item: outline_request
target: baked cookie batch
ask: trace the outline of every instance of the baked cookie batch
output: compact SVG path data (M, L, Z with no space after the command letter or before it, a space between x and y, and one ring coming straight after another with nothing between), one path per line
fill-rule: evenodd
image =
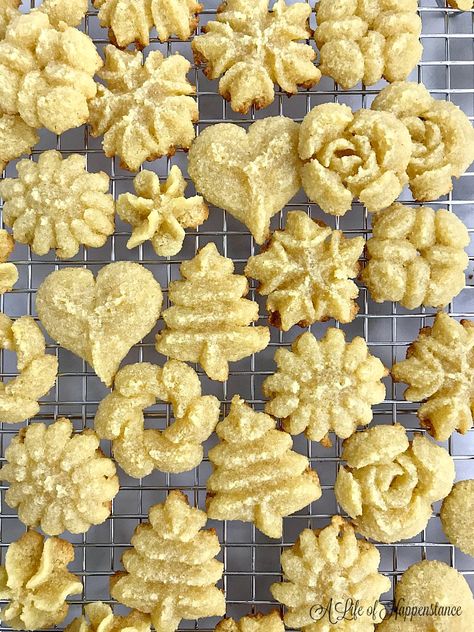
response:
M321 337L307 331L274 353L276 368L262 383L266 411L257 411L236 393L222 418L220 400L207 393L192 363L211 380L227 382L231 365L268 348L273 330L285 331L332 319L347 325L358 315L359 280L375 303L396 302L408 310L430 307L442 310L464 289L470 239L467 228L453 212L424 205L446 195L474 160L474 129L458 106L432 97L424 85L406 81L422 57L421 24L416 0L320 0L315 6L316 30L310 29L311 5L303 1L227 0L191 43L195 61L235 112L244 114L273 104L276 85L290 96L330 76L343 89L388 82L369 106L355 111L339 102L315 105L300 124L283 116L265 117L246 126L225 123L209 126L196 137L199 108L187 58L145 51L154 28L160 42L191 39L205 7L194 0L93 0L100 24L110 31L103 61L90 37L77 28L89 9L87 0L45 0L40 7L22 14L19 0L0 0L0 167L33 150L42 128L58 134L88 123L92 136L101 137L105 154L136 174L131 191L112 198L107 174L90 172L84 156L50 150L16 163L17 175L0 181L5 229L0 231L0 293L11 291L20 276L10 259L16 242L28 245L33 253L69 260L84 248L101 248L115 232L115 214L130 227L129 250L150 242L157 258L179 255L188 230L204 225L213 204L243 223L261 249L239 268L211 241L180 266L180 278L169 282L167 308L162 312L163 292L150 270L135 262L114 262L95 271L68 265L49 274L39 285L35 302L40 324L28 315L13 320L0 312L0 348L16 353L18 376L0 384L0 422L15 424L35 417L58 375L58 359L47 351L41 325L55 342L88 363L110 392L99 403L92 428L75 432L71 420L61 417L49 425L35 421L15 434L5 452L0 477L8 486L4 500L29 530L8 548L0 574L1 621L16 630L41 630L61 623L68 614L67 597L82 593L82 582L68 570L75 550L60 534L82 534L109 519L120 484L116 464L129 476L141 479L155 471L180 474L197 468L204 458L204 443L216 432L217 442L209 451L206 512L192 506L177 489L149 509L149 519L138 526L110 584L111 597L132 610L120 617L105 602L88 603L66 632L175 632L182 621L225 615L221 545L215 530L205 530L207 519L248 521L269 538L282 538L284 518L320 499L323 487L308 458L293 448L293 434L331 447L333 435L344 440L334 491L339 505L351 521L335 515L322 530L305 529L281 557L283 580L269 589L285 610L221 620L215 632L284 632L285 626L305 632L327 632L334 626L312 614L313 605L350 598L372 606L390 589L390 580L379 572L380 554L375 545L356 534L387 544L410 539L426 529L435 502L443 501L440 516L447 539L465 553L472 556L473 480L455 482L454 462L448 451L421 433L408 434L401 424L366 427L386 394L385 377L406 384L405 400L418 403L419 424L438 442L472 429L474 404L474 322L456 320L441 310L408 349L407 358L387 368L360 336L350 340L340 328L329 327ZM444 563L425 560L408 568L396 585L396 598L413 605L462 603L462 616L453 620L423 615L409 628L395 616L363 616L340 629L352 632L471 631L474 601L464 577ZM290 211L277 231L271 221L300 190L327 215L344 216L356 201L370 212L372 237L349 237L299 210ZM142 165L180 149L188 152L188 170L197 194L186 193L187 182L179 167L172 166L165 181ZM167 359L120 366L130 349L153 331L161 315L164 322L156 336L156 351ZM162 429L145 427L146 410L158 404L169 406L172 420ZM259 322L259 307L250 292L252 278L266 300L268 326ZM414 201L410 206L396 201L408 186ZM472 1L447 0L455 9L470 10ZM100 450L100 440L111 441L112 459Z

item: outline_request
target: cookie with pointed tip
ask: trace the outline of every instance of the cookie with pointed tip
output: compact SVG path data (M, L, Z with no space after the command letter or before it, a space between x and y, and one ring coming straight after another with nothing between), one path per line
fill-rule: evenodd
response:
M110 386L121 362L131 348L151 331L159 317L162 303L162 294L160 286L149 270L134 262L116 262L102 267L95 279L92 271L82 268L66 268L50 273L38 288L36 306L40 320L50 336L63 347L87 361L106 385Z
M260 613L244 617L238 621L231 618L221 621L215 629L215 632L284 632L285 630L283 622L278 611L274 611L269 614L264 615Z
M151 632L151 627L150 618L146 615L135 610L131 611L128 615L124 616L114 615L111 607L107 604L100 602L94 602L84 605L84 616L75 619L66 627L65 632Z

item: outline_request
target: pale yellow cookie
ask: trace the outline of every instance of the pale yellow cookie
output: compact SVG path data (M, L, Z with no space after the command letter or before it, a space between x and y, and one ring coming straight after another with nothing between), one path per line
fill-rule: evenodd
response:
M388 373L380 360L371 355L364 339L358 336L350 342L346 342L344 333L340 329L330 328L319 342L311 332L304 333L293 342L291 349L279 348L274 355L278 371L263 381L263 394L270 399L265 408L267 413L283 419L283 428L292 434L305 433L309 439L320 442L327 446L332 445L328 435L332 430L338 437L346 438L354 433L358 425L365 425L371 422L373 416L372 405L381 403L385 397L385 387L381 381Z
M111 502L119 490L119 482L113 461L105 457L100 449L98 436L90 429L74 435L73 426L69 419L61 418L48 427L42 423L35 423L21 430L12 440L5 452L5 464L0 470L0 479L10 484L5 496L5 501L9 507L18 508L18 518L29 527L39 526L46 535L58 535L65 531L73 533L84 533L93 525L101 524L110 516Z
M180 360L199 363L212 380L227 381L229 372L229 362L235 362L266 348L271 337L267 327L250 327L251 323L258 319L258 304L251 300L243 298L249 291L247 279L243 276L234 274L234 265L231 260L220 255L215 244L210 242L192 260L183 262L180 267L182 280L170 282L167 298L175 305L162 312L166 327L156 336L156 348L159 353Z
M442 562L433 560L424 560L409 567L398 581L395 588L395 603L398 607L398 611L385 621L377 628L377 632L472 632L472 624L474 620L474 602L471 590L465 578L455 569ZM432 606L438 606L436 613L431 614Z
M373 617L367 613L367 609L374 606L382 594L390 589L391 581L378 572L380 561L380 554L376 547L365 540L357 539L351 524L345 521L339 516L334 516L328 526L318 531L306 529L301 533L295 545L282 553L281 562L284 578L283 583L273 583L270 588L273 597L288 608L283 620L288 628L311 632L330 630L334 627L349 632L373 632L375 624L380 622L379 612L375 612ZM337 626L330 623L337 616L336 609L339 602L345 604L348 599L358 601L363 611L361 616L350 622L342 622ZM323 612L324 608L329 608L331 612Z
M450 542L460 549L464 553L474 557L474 537L472 526L474 511L474 480L470 479L455 483L450 493L444 500L441 509L440 516L443 529Z
M358 2L357 0L319 0L316 7L317 28L315 32L315 40L320 50L320 69L323 74L332 77L343 89L350 89L360 82L368 86L375 84L383 78L390 82L405 80L414 69L421 59L423 48L419 38L422 30L422 21L418 14L418 0L375 0Z
M472 9L474 5L473 0L447 0L448 4L454 8L465 11L468 11Z
M56 356L46 353L45 339L39 327L31 317L23 316L14 322L4 314L0 313L0 349L11 351L17 354L17 367L19 375L7 382L0 382L0 422L9 423L18 423L36 415L40 409L38 400L49 392L55 383L58 369L58 361Z
M21 4L21 0L0 0L0 40L4 38L7 26L10 21L18 15L18 10Z
M455 214L443 209L436 211L428 207L418 207L414 208L395 203L389 208L375 215L372 221L373 237L367 241L367 263L361 275L361 279L368 288L372 299L379 303L386 301L396 301L408 309L415 309L422 305L440 308L445 306L465 288L465 271L469 262L468 256L464 249L470 244L470 238L467 228Z
M406 360L396 363L391 369L393 380L409 384L404 396L407 401L422 402L417 412L421 425L425 427L437 441L446 441L456 430L462 434L467 433L473 425L474 397L474 322L466 320L459 322L444 313L438 313L432 327L426 327L421 330L418 338L408 349Z
M75 619L65 628L65 632L150 632L150 618L146 615L135 610L124 616L114 615L111 607L105 603L99 602L93 602L84 606L85 615Z
M253 123L247 130L237 125L224 123L208 127L197 138L190 149L188 171L197 189L210 203L227 211L234 217L247 226L258 244L263 244L269 235L271 218L277 213L296 195L301 185L300 171L302 166L297 153L299 125L288 118L280 116L266 118Z
M315 107L306 115L301 126L299 141L299 156L305 163L302 170L302 180L304 189L311 201L317 203L324 212L334 215L344 215L351 207L353 200L357 199L371 212L377 212L389 206L399 196L408 180L406 172L412 153L412 143L407 127L393 114L362 109L354 113L346 104L327 103Z
M382 542L389 543L412 538L425 529L431 516L433 503L442 499L450 492L454 481L454 463L448 452L424 436L417 434L411 442L404 428L398 424L392 426L380 425L355 434L344 442L342 458L348 464L339 469L335 485L335 494L340 505L354 521L357 531L363 535Z
M314 221L303 211L293 211L288 213L285 229L275 231L261 254L249 258L245 271L246 276L259 280L258 293L268 296L267 303L270 323L286 331L296 324L306 327L317 321L323 321L334 318L343 323L352 322L359 309L355 301L360 291L351 279L358 276L360 268L358 260L364 250L365 240L361 237L346 239L341 230L333 230L321 222Z
M52 627L62 622L67 615L69 607L65 600L70 595L80 594L84 588L76 576L67 571L67 565L74 560L74 550L72 544L56 537L46 539L36 531L29 530L15 542L11 543L7 550L4 566L0 566L0 599L8 602L0 612L0 620L10 628L18 630L38 630Z
M229 414L215 429L221 442L209 451L209 459L215 468L207 482L207 511L209 518L219 520L239 520L252 523L268 537L281 538L283 533L283 518L302 509L322 496L317 473L310 469L308 459L292 450L292 439L290 435L277 429L275 420L268 415L256 412L236 394L232 400Z
M18 270L15 264L11 263L7 263L7 261L14 248L15 244L11 235L5 229L0 229L0 295L10 291L18 280L19 276ZM1 190L1 181L0 183L0 192ZM3 212L3 220L4 218L4 210Z
M209 79L220 78L219 93L230 102L233 110L246 114L252 105L259 109L266 107L274 101L274 84L279 85L283 91L290 95L298 92L298 87L309 88L320 81L321 73L314 63L316 54L313 48L305 42L312 33L308 23L312 8L306 3L300 1L287 6L285 0L278 0L269 10L269 0L225 0L218 9L216 20L210 21L204 28L205 33L193 39L192 46L196 62L204 64L204 72Z
M114 383L114 390L100 403L94 422L99 438L112 440L113 454L117 462L128 475L139 478L150 474L155 468L166 472L181 473L197 467L203 459L203 444L213 432L219 417L219 402L214 396L202 396L199 378L193 369L182 362L170 360L162 368L148 363L140 363L126 366L117 373ZM156 404L157 399L173 405L174 421L163 431L153 428L145 429L144 409Z
M142 49L150 44L150 30L155 26L160 42L168 41L173 34L182 40L188 40L196 28L199 21L198 15L203 6L194 0L94 0L94 6L100 10L98 15L101 26L109 28L109 36L112 42L121 48L126 48L129 44L134 43Z
M149 523L143 523L137 527L131 541L133 548L126 551L121 559L126 573L117 573L111 580L111 594L113 598L127 606L151 615L151 620L156 632L175 632L182 619L193 620L205 617L222 616L225 611L225 594L214 585L221 580L224 568L223 564L214 558L220 553L219 540L214 530L203 530L208 518L204 512L189 506L186 496L180 491L171 491L165 502L154 506L149 510Z
M117 212L120 218L132 226L132 234L127 244L127 248L131 249L150 240L156 253L160 256L173 256L179 253L182 247L185 236L185 228L196 228L208 218L208 208L201 196L195 196L185 199L185 191L187 184L179 168L175 165L171 168L167 181L161 184L158 176L153 172L146 170L141 171L134 179L134 187L137 194L125 193L120 195L117 201Z
M35 129L26 124L19 115L14 115L2 114L0 111L0 171L2 171L10 161L21 156L21 155L30 153L32 149L39 141L39 137Z
M160 286L149 270L134 262L117 262L104 266L95 277L91 271L83 268L66 268L50 273L37 290L36 307L40 320L50 336L65 348L87 361L104 383L110 386L121 362L131 348L150 332L159 317L162 303L162 294Z
M284 624L278 611L273 611L272 613L265 615L258 613L257 614L244 617L236 622L233 618L226 619L220 622L215 629L215 632L285 632Z
M88 10L88 0L43 0L38 8L47 14L52 24L56 26L63 22L70 26L78 26L81 22Z
M191 65L182 55L175 54L165 58L160 51L151 51L145 58L141 52L122 51L110 45L105 48L105 66L99 74L106 85L97 84L97 97L91 101L89 122L93 136L104 136L103 149L108 157L120 156L122 166L132 171L138 171L143 162L174 154L177 148L189 148L195 136L194 124L198 119L198 105L191 95L195 95L195 88L186 77Z
M46 151L40 155L37 163L30 160L22 160L17 165L18 178L8 178L0 182L0 195L4 198L3 218L6 225L12 228L14 237L17 242L30 245L33 252L39 255L45 255L52 249L56 249L56 255L61 258L71 258L77 254L81 245L98 248L104 245L108 236L114 233L114 215L115 211L113 197L109 193L109 178L105 172L87 173L85 156L73 154L64 159L59 151Z
M453 187L452 178L459 178L474 160L474 130L470 121L461 109L453 103L434 99L422 83L397 82L379 92L372 105L372 109L392 113L398 117L407 127L413 142L413 151L407 170L410 188L415 199L422 201L435 200L451 191Z

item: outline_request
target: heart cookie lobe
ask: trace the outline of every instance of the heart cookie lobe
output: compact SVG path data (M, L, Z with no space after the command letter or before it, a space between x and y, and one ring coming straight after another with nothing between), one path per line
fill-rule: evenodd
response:
M95 278L90 270L79 268L68 268L59 270L48 275L39 288L37 293L36 306L39 317L48 334L62 346L87 361L106 385L110 386L122 360L133 346L151 331L159 317L162 303L162 294L160 286L149 270L135 262L116 262L103 267Z
M206 128L194 142L190 149L188 170L198 192L212 204L225 210L248 227L258 244L262 244L268 238L271 218L283 208L297 193L301 185L300 173L302 164L297 152L299 129L299 124L285 117L279 116L260 120L252 124L247 131L235 124L220 124Z

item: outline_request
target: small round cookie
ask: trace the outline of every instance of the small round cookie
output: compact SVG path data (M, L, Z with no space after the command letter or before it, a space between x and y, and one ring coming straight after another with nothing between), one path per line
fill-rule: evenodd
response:
M453 487L450 493L444 500L441 509L440 517L443 529L449 541L457 547L464 553L474 557L474 531L473 527L474 505L474 479L468 479L456 483Z

